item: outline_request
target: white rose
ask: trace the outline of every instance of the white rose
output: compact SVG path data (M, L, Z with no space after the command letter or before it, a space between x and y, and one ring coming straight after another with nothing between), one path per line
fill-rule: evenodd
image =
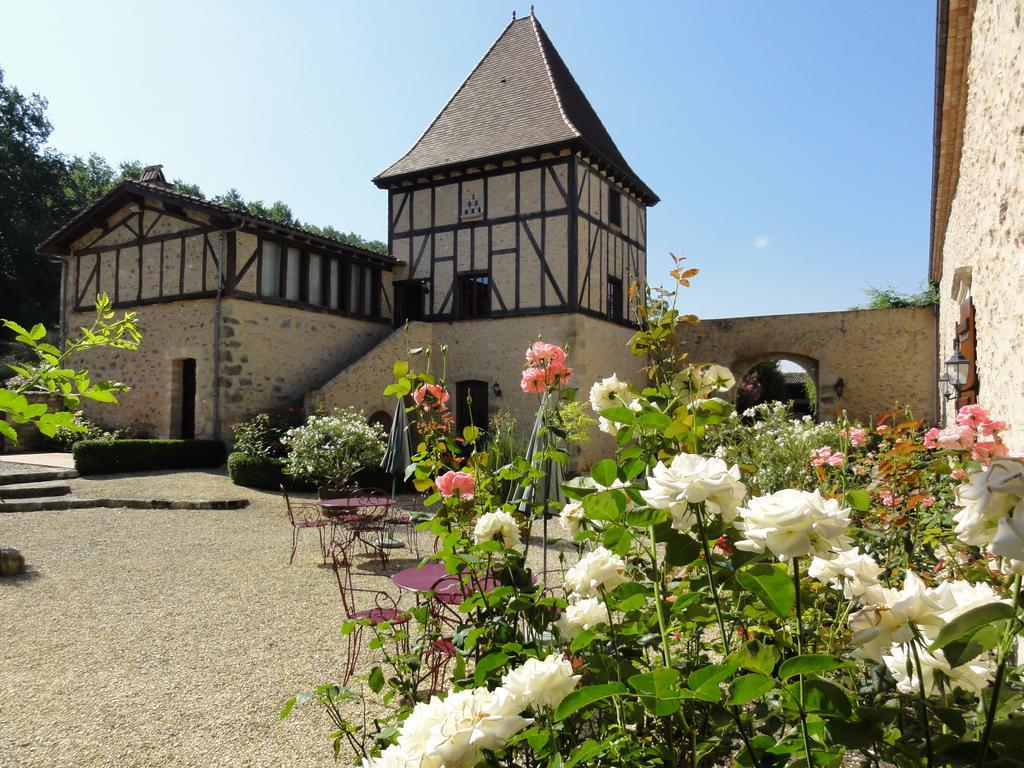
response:
M988 583L982 582L972 584L964 580L951 580L944 582L929 591L929 598L937 604L939 621L933 633L939 628L975 608L994 603L1001 602L1008 603L1009 601L999 596Z
M582 504L579 500L572 500L565 504L559 516L562 527L574 538L585 518L585 514Z
M419 758L414 758L406 753L398 744L392 744L383 751L379 757L375 758L370 757L362 759L361 768L419 768L420 763Z
M648 490L641 491L641 495L652 508L668 510L672 516L672 527L678 530L685 531L692 529L696 522L696 517L690 505L703 502L709 514L721 516L725 522L731 522L735 518L738 506L746 495L746 487L740 480L740 472L738 466L729 467L723 460L714 457L708 458L694 454L681 454L674 458L668 467L659 461L647 479Z
M505 547L510 548L518 547L521 542L519 527L512 515L505 511L500 510L486 513L478 518L474 530L474 539L477 544L491 540L500 535Z
M598 597L590 597L576 600L567 606L555 625L562 637L570 640L576 637L581 631L592 629L598 626L608 624L610 620L607 607Z
M591 597L597 595L600 589L610 590L627 581L625 574L625 561L601 545L581 558L579 562L565 573L565 584L569 591L581 597Z
M399 750L410 758L411 764L423 768L472 768L481 758L481 749L501 749L509 737L533 722L518 715L522 708L510 693L499 688L493 692L480 688L450 693L442 700L435 696L428 702L417 704L401 727L396 744Z
M589 394L589 398L592 409L599 415L603 410L623 404L621 396L629 391L629 385L625 382L618 380L617 375L613 373L612 375L593 384ZM626 398L631 402L635 398Z
M956 524L955 532L960 540L971 545L984 546L990 543L995 535L999 520L1011 512L1024 496L1024 463L1017 459L1001 458L993 461L990 466L970 475L967 482L960 485L956 492L956 504L963 508L952 518Z
M1024 560L1024 502L1017 505L1012 516L1004 517L999 520L995 534L989 548L992 553L1009 561L1012 568Z
M577 684L581 676L572 674L572 664L559 653L548 655L544 660L533 658L529 659L519 667L507 673L502 680L502 688L506 689L521 706L536 709L546 708L555 709Z
M919 647L917 653L920 664L926 695L940 695L943 690L959 689L969 693L979 694L989 686L991 675L987 664L975 663L965 664L955 668L950 667L941 650L932 654ZM898 690L906 694L918 694L919 688L916 665L912 652L901 645L895 645L884 655L882 660L896 681Z
M746 507L739 509L740 520L735 525L747 538L736 543L738 549L760 553L768 549L780 560L785 561L795 557L810 555L828 557L829 553L849 548L851 542L845 534L850 522L848 509L841 507L835 499L824 499L817 490L813 492L786 489L770 495L752 498Z
M831 584L841 591L847 599L855 599L861 597L869 588L879 585L878 576L883 570L869 555L860 553L859 548L855 548L840 552L830 559L815 557L808 568L808 575L825 584Z

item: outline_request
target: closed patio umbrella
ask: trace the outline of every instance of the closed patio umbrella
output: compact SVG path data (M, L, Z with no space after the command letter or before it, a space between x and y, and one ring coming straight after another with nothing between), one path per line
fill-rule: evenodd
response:
M411 461L411 453L409 439L409 424L403 400L399 399L396 408L390 431L386 449L380 467L392 476L391 496L395 496L398 476L404 477L407 468Z
M547 392L542 398L528 443L525 458L534 468L543 472L543 477L527 479L520 486L519 501L519 510L525 512L538 505L542 505L543 515L543 570L547 571L548 532L547 528L551 504L564 505L565 497L561 487L564 477L563 464L543 455L549 449L555 447L555 439L546 422L550 399L559 397L557 393Z

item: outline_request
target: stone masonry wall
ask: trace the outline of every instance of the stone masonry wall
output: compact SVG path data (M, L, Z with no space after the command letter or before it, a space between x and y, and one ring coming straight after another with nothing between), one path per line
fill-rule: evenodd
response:
M900 309L815 313L704 320L692 326L681 342L693 363L717 363L727 366L738 379L754 365L765 360L785 358L817 370L820 418L832 419L845 409L852 418L865 419L889 409L897 402L911 406L915 415L929 422L935 420L935 314L931 308ZM834 384L841 376L846 387L842 398L837 399Z
M1024 8L1018 0L978 0L974 18L968 76L967 109L959 179L943 244L939 326L939 360L946 360L952 353L954 326L959 317L958 297L954 297L954 273L970 269L970 291L976 309L977 357L980 403L997 418L1008 421L1007 441L1014 453L1024 452L1024 214Z
M388 325L239 299L222 300L221 349L220 436L230 438L230 425L264 410L300 405L306 393L373 347L391 330ZM127 383L132 390L122 395L117 406L86 402L83 408L90 417L104 424L161 437L174 435L173 414L179 393L174 380L175 360L196 358L196 434L200 437L213 437L214 299L196 299L137 307L144 342L136 352L104 349L94 350L75 364L89 369L94 378L108 378ZM72 329L92 321L88 313L74 313L69 317Z

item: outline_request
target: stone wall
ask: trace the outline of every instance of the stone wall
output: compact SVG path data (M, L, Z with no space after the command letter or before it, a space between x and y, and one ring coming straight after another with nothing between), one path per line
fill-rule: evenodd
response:
M843 410L855 419L865 419L886 410L898 402L911 406L915 415L929 422L935 420L935 315L932 309L900 309L815 313L704 320L692 326L682 339L681 345L694 363L717 363L727 366L738 379L754 365L765 360L787 358L816 371L819 397L819 417L833 419ZM837 398L834 384L841 377L845 386L842 398Z
M520 383L525 351L534 340L541 338L567 347L575 373L572 383L580 388L580 397L586 400L592 382L615 372L640 384L642 362L628 354L626 344L633 333L630 329L583 315L563 314L540 317L499 318L442 323L411 323L407 338L405 329L397 330L379 347L341 372L307 398L307 407L338 407L352 405L360 408L369 416L379 411L393 413L395 398L382 396L383 389L392 381L392 363L406 357L405 350L411 346L431 346L434 352L430 368L437 376L440 372L439 350L442 345L449 346L446 365L448 386L453 392L458 381L471 380L486 381L491 387L488 397L488 409L491 416L503 409L515 416L521 431L526 434L531 430L538 405L538 396L521 392ZM615 450L612 439L593 428L590 439L573 458L577 466L585 466ZM423 370L425 359L417 356L413 362L414 369ZM496 382L502 394L497 397L492 390Z
M979 0L974 15L968 76L967 109L958 181L942 249L942 275L940 284L939 359L944 361L951 355L960 299L969 294L974 301L976 317L979 402L997 418L1008 421L1007 440L1014 452L1024 452L1024 263L1021 255L1024 250L1024 13L1019 0Z
M230 437L230 425L263 410L300 405L306 393L376 345L391 330L389 325L246 300L225 298L221 306L220 373L220 437ZM94 350L75 363L89 369L94 378L107 378L123 382L131 387L116 406L86 402L83 408L90 417L104 424L161 437L176 436L179 389L174 362L193 357L196 361L196 436L214 436L214 299L196 299L142 306L137 309L144 340L136 352L105 349ZM69 317L72 328L92 322L89 313L74 313Z

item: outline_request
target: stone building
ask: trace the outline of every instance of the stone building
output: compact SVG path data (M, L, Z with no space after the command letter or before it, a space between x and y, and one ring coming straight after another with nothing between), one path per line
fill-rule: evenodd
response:
M1024 451L1024 200L1024 8L1018 0L939 0L931 244L929 278L940 286L937 358L941 372L957 350L965 360L966 374L959 389L937 394L949 417L956 406L977 401L1010 425L1007 441L1014 453Z
M229 437L228 425L264 410L292 406L361 406L368 415L394 411L394 399L382 397L393 364L412 345L448 346L447 372L460 421L482 422L504 407L529 428L537 402L518 391L523 352L538 336L570 347L578 382L588 383L613 371L635 376L640 364L625 347L634 327L626 292L631 281L646 277L646 209L659 199L629 166L533 13L509 24L412 148L373 181L388 194L390 256L382 256L181 193L166 183L159 166L150 167L141 180L123 182L47 240L40 250L63 263L62 328L86 324L96 293L107 292L117 307L137 310L145 339L139 353L98 350L87 362L93 373L131 385L116 409L91 404L90 415L103 422L159 436Z

